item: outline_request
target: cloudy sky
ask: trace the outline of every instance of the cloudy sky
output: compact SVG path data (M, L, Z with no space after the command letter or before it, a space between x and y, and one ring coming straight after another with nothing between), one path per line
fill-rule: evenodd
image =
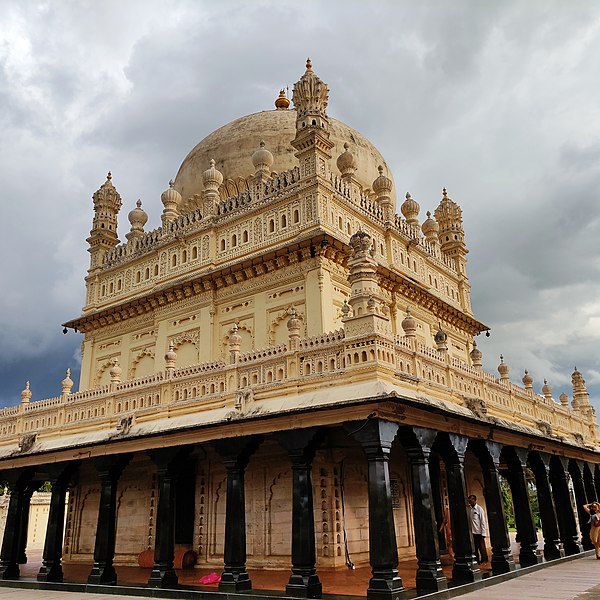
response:
M62 335L60 323L79 314L84 300L83 278L89 263L86 241L93 215L91 197L110 171L123 199L120 238L124 238L127 213L140 197L150 217L149 228L160 224L160 195L190 149L214 129L242 115L271 108L279 88L293 84L303 72L306 56L311 56L316 73L331 86L329 113L365 134L382 152L393 171L399 197L409 190L425 212L437 206L443 185L463 208L475 315L492 328L492 337L480 341L486 369L495 372L502 352L516 382L526 368L533 374L537 391L546 377L553 386L556 399L562 390L571 393L570 375L575 365L582 371L600 410L600 3L574 0L472 1L272 1L0 0L0 180L1 184L0 289L0 406L15 404L26 380L30 379L34 400L57 395L67 365L78 375L79 334Z

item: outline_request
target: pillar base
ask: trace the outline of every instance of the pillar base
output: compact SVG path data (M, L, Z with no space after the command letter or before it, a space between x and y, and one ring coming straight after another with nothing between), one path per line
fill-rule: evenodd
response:
M117 585L117 575L113 566L100 566L94 565L92 570L88 578L88 584L95 585Z
M571 541L567 542L563 542L563 548L566 555L569 556L579 554L583 552L583 548L581 544L575 541Z
M42 582L53 582L62 583L64 577L62 568L60 564L57 565L43 564L42 565L37 575L37 581Z
M148 587L155 588L160 588L164 589L169 588L178 588L178 577L173 567L173 562L167 565L155 564L152 570L148 583Z
M416 574L416 585L418 593L421 594L425 592L434 592L448 589L448 584L439 561L429 561L431 562L420 561Z
M522 548L519 554L519 563L521 567L533 566L540 564L543 560L542 556L538 555L534 550Z
M498 575L514 571L516 567L510 548L503 548L499 550L492 550L491 566L493 575Z
M19 580L20 572L18 564L10 562L4 563L0 562L0 580Z
M228 592L248 591L252 589L252 583L247 572L243 571L238 573L234 572L224 572L221 577L221 580L218 587L219 591Z
M286 594L291 596L305 598L321 598L322 594L322 585L317 574L304 575L300 574L292 574L288 583L286 586Z
M470 583L480 581L482 576L481 571L478 567L474 556L461 558L455 557L455 562L452 571L452 581L455 583Z
M389 577L383 577L380 575L375 575L370 579L369 586L367 590L367 600L400 600L403 596L404 589L401 578L397 574L397 572Z
M545 543L543 553L545 560L554 560L559 558L563 558L565 556L565 552L560 545L554 542Z

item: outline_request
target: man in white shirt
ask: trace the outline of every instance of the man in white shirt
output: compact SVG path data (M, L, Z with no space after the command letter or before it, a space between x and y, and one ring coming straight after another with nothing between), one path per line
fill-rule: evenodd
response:
M471 508L471 529L473 536L477 560L478 560L478 564L483 564L488 562L488 559L486 543L487 529L485 517L482 507L477 504L477 499L475 495L468 495L468 502Z

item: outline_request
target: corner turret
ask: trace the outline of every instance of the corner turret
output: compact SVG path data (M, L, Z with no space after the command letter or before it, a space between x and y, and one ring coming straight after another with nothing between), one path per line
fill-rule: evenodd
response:
M95 214L90 235L87 239L91 256L89 273L92 274L100 269L105 254L119 243L117 232L117 216L122 204L121 198L112 182L112 176L109 171L106 181L93 195L93 201Z
M332 158L331 151L334 145L330 138L330 123L326 110L328 102L329 88L313 71L310 59L308 59L306 65L306 72L294 86L292 99L297 112L296 123L296 136L290 143L296 150L295 155L300 163L300 175L302 179L317 175L325 178L329 176L328 161Z

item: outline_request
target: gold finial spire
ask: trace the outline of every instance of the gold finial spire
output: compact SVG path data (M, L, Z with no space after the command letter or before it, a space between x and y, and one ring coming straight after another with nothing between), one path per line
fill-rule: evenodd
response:
M112 174L110 170L107 174L107 179L109 182L112 178Z
M281 89L278 97L275 101L275 105L277 109L284 109L282 110L288 109L290 104L290 100L287 98L286 93L284 89Z
M308 57L306 63L306 69L308 70L312 70L312 63L310 57Z

